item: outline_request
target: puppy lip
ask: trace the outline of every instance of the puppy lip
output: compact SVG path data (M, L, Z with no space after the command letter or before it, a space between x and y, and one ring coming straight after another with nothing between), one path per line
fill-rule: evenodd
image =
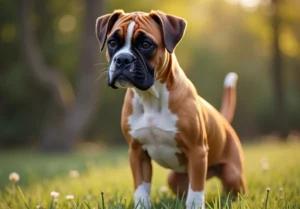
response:
M116 77L115 84L115 85L123 88L127 88L133 86L133 85L125 76L121 75L120 76L119 75L117 79Z
M119 87L129 87L128 83L143 91L145 91L149 89L151 87L147 85L146 86L144 82L146 82L146 76L144 71L140 69L137 69L133 72L128 71L130 70L121 70L115 73L114 74L112 78L108 80L108 85L115 89L116 89ZM136 72L138 73L134 74L132 74Z
M127 82L128 83L129 83L133 84L132 79L125 74L124 75L123 71L120 71L115 74L114 74L112 79L109 79L108 84L110 86L113 88L117 89L118 87L116 85L117 81L121 86L125 86Z
M145 72L142 70L138 69L134 71L131 71L131 74L134 79L143 80L146 78Z
M117 89L119 87L115 86L115 83L110 81L108 82L108 86L112 87L113 89Z
M134 81L140 81L145 80L146 76L143 70L137 69L135 70L120 70L119 72L115 73L112 80L111 79L111 83L115 83L116 81L120 79L122 80L126 80L131 83L132 83L133 85Z
M122 86L122 83L129 82L129 81L124 75L120 75L115 79L115 83L117 80Z
M111 79L109 77L108 82L108 86L113 87L111 88L117 89L117 86L115 86L115 82L117 78L120 74L122 72L118 72L118 73L114 75Z

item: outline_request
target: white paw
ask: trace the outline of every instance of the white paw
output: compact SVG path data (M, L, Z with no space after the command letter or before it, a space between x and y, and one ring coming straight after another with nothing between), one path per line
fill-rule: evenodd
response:
M136 189L134 196L135 202L135 209L150 209L151 205L150 199L149 188L143 184Z
M187 194L186 205L186 209L205 209L204 191L193 191L189 184L188 196Z
M205 204L199 203L198 203L195 201L191 203L187 203L186 205L186 209L205 209Z

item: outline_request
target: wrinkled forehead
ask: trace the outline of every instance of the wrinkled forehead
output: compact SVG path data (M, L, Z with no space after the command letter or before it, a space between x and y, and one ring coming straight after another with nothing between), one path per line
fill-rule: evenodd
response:
M148 13L136 12L132 13L125 14L120 16L116 23L114 25L108 36L109 38L109 36L117 31L118 34L125 38L128 30L130 28L129 25L134 23L133 34L132 36L134 40L138 35L141 32L146 34L157 43L161 43L162 39L162 33L160 27Z

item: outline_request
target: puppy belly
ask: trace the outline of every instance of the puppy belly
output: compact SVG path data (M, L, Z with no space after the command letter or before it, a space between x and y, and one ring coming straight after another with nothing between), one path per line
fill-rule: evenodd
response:
M185 172L186 170L186 166L181 164L177 156L180 152L180 150L176 147L176 143L172 136L174 135L172 133L171 135L168 131L162 130L158 128L145 128L143 129L135 132L138 137L137 141L140 141L143 147L148 153L150 157L160 165L163 167L168 168L174 170L178 172Z
M186 170L185 165L180 165L178 160L176 156L176 153L179 153L179 151L173 148L162 145L154 146L156 145L148 145L144 146L143 146L147 151L150 157L156 162L163 167L168 168L174 170L178 172L185 172Z
M165 84L161 84L158 80L152 88L152 91L160 94L160 97L146 96L139 95L136 91L133 91L134 95L132 100L133 112L128 118L128 124L130 125L130 129L129 133L133 138L141 143L144 149L148 152L149 156L161 166L172 169L179 172L184 172L186 165L182 161L182 159L178 157L181 152L177 147L177 144L175 140L175 136L178 131L178 129L176 125L178 120L178 116L172 113L169 108L169 93Z

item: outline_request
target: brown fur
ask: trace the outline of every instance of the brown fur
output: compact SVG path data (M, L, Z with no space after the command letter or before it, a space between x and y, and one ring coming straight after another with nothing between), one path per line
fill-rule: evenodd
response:
M178 173L171 171L168 180L170 187L174 192L179 191L180 195L187 192L188 183L190 180L191 188L195 191L203 191L205 179L215 176L220 178L224 186L226 192L232 191L236 195L239 191L246 192L246 185L244 177L244 166L242 149L237 135L229 123L232 120L235 101L228 101L236 98L229 94L236 93L232 89L226 93L226 88L224 97L222 112L224 116L199 96L194 86L186 76L180 67L174 54L168 53L165 46L161 27L154 21L150 14L137 12L128 14L121 13L112 28L108 33L108 36L116 30L119 30L122 35L126 34L126 30L131 20L135 20L134 38L138 31L143 31L153 39L158 46L157 50L151 61L152 65L155 66L155 76L157 80L160 79L162 83L166 83L169 94L169 107L172 113L177 115L179 119L177 123L178 132L175 137L177 147L182 151L176 155L181 164L186 164L187 169L187 173ZM152 175L151 159L143 149L140 143L129 135L130 127L127 122L128 118L132 113L132 103L133 93L131 89L128 89L125 96L122 112L121 125L124 135L130 146L130 160L134 181L135 189L144 181L150 182ZM143 94L150 94L146 92Z

